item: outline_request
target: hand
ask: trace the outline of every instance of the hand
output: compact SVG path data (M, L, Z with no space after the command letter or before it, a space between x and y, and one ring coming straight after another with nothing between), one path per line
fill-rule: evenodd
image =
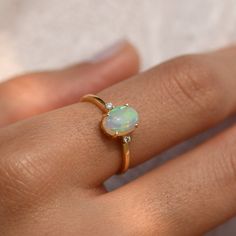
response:
M100 131L98 127L101 116L99 109L90 103L78 103L16 123L1 129L0 134L0 229L1 235L13 236L18 235L126 235L201 235L235 215L236 211L235 199L236 195L235 183L236 155L235 145L236 128L232 127L191 151L169 162L138 179L108 194L101 185L105 180L117 172L121 164L120 147L112 140L107 139ZM236 96L236 71L235 66L236 48L234 47L206 54L185 56L172 60L102 91L99 96L116 104L128 103L137 109L140 115L140 124L134 135L131 147L133 167L145 161L164 150L205 130L224 120L235 112Z

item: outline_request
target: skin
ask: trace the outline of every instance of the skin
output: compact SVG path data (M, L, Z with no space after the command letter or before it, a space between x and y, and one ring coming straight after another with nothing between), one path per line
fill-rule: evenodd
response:
M141 74L137 74L139 61L135 49L125 41L121 49L109 58L93 63L85 63L58 71L37 73L21 76L0 85L0 108L1 112L0 150L0 234L6 236L27 235L71 235L140 235L146 236L155 235L166 236L201 235L234 216L236 212L236 189L235 185L236 167L236 150L235 145L236 129L234 125L201 145L124 186L108 194L101 184L120 169L121 161L120 144L104 136L98 126L101 119L101 111L91 103L77 103L81 96L88 93L96 93L106 101L112 101L116 106L127 103L136 108L140 115L140 124L133 136L131 147L132 158L131 167L135 167L157 154L214 126L233 115L236 109L236 68L235 64L236 46L204 54L183 56L161 64Z

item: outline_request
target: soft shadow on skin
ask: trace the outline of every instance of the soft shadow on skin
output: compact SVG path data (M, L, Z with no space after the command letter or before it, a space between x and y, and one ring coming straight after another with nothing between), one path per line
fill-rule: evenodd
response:
M234 115L226 120L215 127L208 130L192 138L177 145L162 153L158 155L152 159L134 168L129 170L126 174L118 176L118 175L114 176L107 180L104 184L105 186L108 191L112 191L129 182L137 178L152 169L156 167L161 165L167 161L176 157L179 155L184 153L205 141L217 134L223 130L228 128L236 123L236 115Z

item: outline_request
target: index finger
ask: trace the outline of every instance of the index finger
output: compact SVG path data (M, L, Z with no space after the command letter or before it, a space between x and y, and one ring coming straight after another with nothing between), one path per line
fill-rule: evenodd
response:
M137 73L139 65L139 61L137 53L133 45L126 41L122 41L110 48L96 58L96 60L89 61L61 69L43 72L37 72L19 76L0 84L0 108L1 112L0 121L0 126L7 125L17 121L23 119L67 105L77 102L84 94L97 92L111 85L127 78Z

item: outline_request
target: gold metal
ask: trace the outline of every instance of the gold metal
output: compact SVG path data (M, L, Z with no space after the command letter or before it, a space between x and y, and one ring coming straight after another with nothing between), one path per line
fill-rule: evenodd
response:
M109 110L106 108L106 104L102 99L95 95L89 94L84 96L83 96L81 100L83 102L90 102L94 104L100 108L103 113L107 113Z
M129 169L130 161L130 154L129 145L128 143L124 143L123 141L122 146L123 151L122 160L122 164L120 169L120 173L124 173Z
M129 169L130 161L130 156L129 143L124 141L123 138L123 137L128 135L133 132L138 125L136 124L134 128L127 133L128 132L118 133L117 131L115 132L109 132L104 128L104 124L103 126L105 120L109 115L108 113L110 110L106 108L106 103L99 97L95 95L89 94L82 97L81 102L89 102L95 105L104 113L102 119L101 124L101 128L104 133L109 136L113 138L119 138L121 139L122 147L122 162L121 167L118 173L121 174L125 172ZM125 105L128 106L128 104Z

